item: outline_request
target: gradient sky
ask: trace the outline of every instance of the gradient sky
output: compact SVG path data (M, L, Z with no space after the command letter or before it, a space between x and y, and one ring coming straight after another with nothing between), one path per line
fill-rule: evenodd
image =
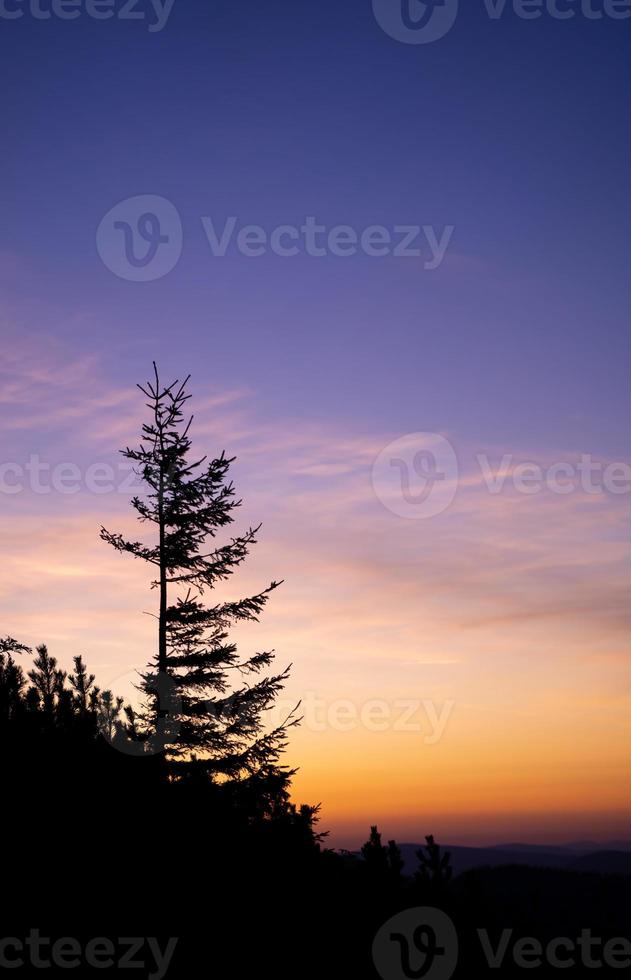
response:
M287 700L302 698L309 716L293 737L289 761L302 767L294 785L298 799L323 803L323 823L338 844L356 845L375 821L387 835L416 840L427 832L452 841L627 836L631 811L631 495L487 492L474 458L480 453L548 466L582 457L629 463L630 127L623 94L628 90L631 20L522 20L510 10L493 22L481 3L465 3L450 34L430 45L404 45L382 31L367 0L310 4L177 0L164 31L150 33L146 21L40 20L31 15L0 21L4 145L0 163L0 269L2 461L23 464L35 453L50 464L116 462L116 449L135 439L143 408L134 388L156 358L167 375L193 374L196 447L238 455L234 473L247 521L264 523L260 545L235 587L240 592L284 577L262 622L241 637L249 647L275 646L281 663L294 662ZM102 681L125 693L152 652L153 624L145 572L98 541L100 523L124 530L132 520L125 493L38 493L2 494L1 630L29 643L46 641L65 666L81 651ZM264 226L300 225L309 214L326 226L454 225L444 263L432 272L410 257L211 256L200 217ZM376 497L371 476L374 461L389 443L415 432L442 433L454 446L462 474L455 500L445 512L426 521L397 516ZM110 208L139 194L164 196L178 209L184 231L183 256L168 276L143 284L116 277L98 257L96 230ZM449 716L437 742L421 706L415 731L330 722L341 700L358 713L375 698L391 706L414 698Z

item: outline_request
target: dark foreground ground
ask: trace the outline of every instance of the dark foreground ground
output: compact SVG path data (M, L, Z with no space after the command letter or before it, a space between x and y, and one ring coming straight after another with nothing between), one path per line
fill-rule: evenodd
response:
M5 842L2 936L32 941L21 966L11 970L13 976L64 975L73 968L77 976L109 976L131 968L139 976L252 978L258 976L401 980L420 977L557 976L562 968L570 975L626 975L631 975L631 876L514 866L470 870L440 889L369 872L364 863L313 849L260 829L247 838L216 827L201 814L157 812L139 818L123 802L114 808L105 799L98 813L65 815L63 828L46 814L33 814ZM64 960L49 967L34 964L32 929L51 941L40 956L51 961L52 942L70 937ZM628 943L609 947L609 960L604 962L604 943L617 938ZM19 955L16 947L6 947L4 967ZM165 816L169 818L166 833L161 830Z
M110 769L80 762L47 772L45 760L14 773L6 756L3 761L2 916L0 927L0 972L16 977L73 975L83 977L129 976L247 980L260 976L346 980L446 980L450 977L546 976L631 976L631 875L513 865L467 870L445 883L440 879L417 883L413 877L326 850L305 822L290 816L254 821L197 788L158 787L137 778L137 760Z

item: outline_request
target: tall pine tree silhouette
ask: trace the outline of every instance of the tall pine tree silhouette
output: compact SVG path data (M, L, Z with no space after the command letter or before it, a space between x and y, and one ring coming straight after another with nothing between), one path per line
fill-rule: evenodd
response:
M100 536L120 552L126 552L150 564L156 573L152 585L159 593L157 652L142 679L147 708L143 717L147 751L157 752L164 747L170 777L180 778L192 772L203 772L215 780L265 780L283 793L293 773L278 762L290 727L298 723L295 708L279 726L265 726L265 712L272 707L290 671L263 676L275 657L273 651L257 653L242 660L229 636L229 628L238 621L256 621L272 591L281 583L274 582L256 596L206 605L204 599L208 592L231 575L246 558L261 525L218 545L214 540L218 532L234 522L233 513L241 504L227 475L232 461L223 454L213 460L192 458L189 432L192 420L184 417L189 379L163 386L154 362L154 379L139 388L147 399L151 419L142 426L141 446L120 451L133 462L144 487L143 495L131 500L140 521L153 527L153 543L131 541L102 527Z

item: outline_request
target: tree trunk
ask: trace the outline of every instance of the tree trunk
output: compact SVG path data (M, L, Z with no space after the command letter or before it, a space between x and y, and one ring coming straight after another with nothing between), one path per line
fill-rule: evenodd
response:
M159 542L160 550L159 581L160 597L159 620L158 653L158 671L157 712L156 710L157 719L164 717L166 712L161 703L160 691L163 687L165 676L167 672L167 578L165 547L165 530L163 497L164 493L164 476L163 465L161 464L159 491Z

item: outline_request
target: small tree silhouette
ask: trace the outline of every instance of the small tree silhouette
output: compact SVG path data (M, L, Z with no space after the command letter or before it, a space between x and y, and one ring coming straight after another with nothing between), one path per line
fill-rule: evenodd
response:
M441 853L441 847L435 843L433 835L425 837L426 841L425 848L415 852L420 862L419 868L415 875L415 879L417 883L433 892L441 893L452 878L452 868L450 864L450 852Z
M121 732L123 724L121 717L121 713L123 710L124 703L122 698L114 696L110 690L106 690L101 693L97 710L97 718L98 730L108 741L113 743L115 739Z
M26 682L22 668L13 658L13 654L31 653L30 649L11 638L0 639L0 723L7 724L23 709L22 693Z
M66 674L58 669L56 658L50 656L46 645L43 644L37 647L37 654L33 668L28 674L43 710L48 719L52 720L55 715L55 709L58 696L64 685Z
M393 839L388 842L388 859L390 868L394 876L399 877L403 871L404 863L399 847Z
M377 826L372 825L369 840L362 846L361 853L370 872L378 875L396 878L400 877L404 865L400 850L394 840L390 840L387 846L384 846Z
M74 662L75 672L70 674L68 678L69 683L74 693L74 697L75 703L80 713L84 714L88 712L90 700L90 694L94 687L95 677L93 674L89 674L81 656L74 656Z

